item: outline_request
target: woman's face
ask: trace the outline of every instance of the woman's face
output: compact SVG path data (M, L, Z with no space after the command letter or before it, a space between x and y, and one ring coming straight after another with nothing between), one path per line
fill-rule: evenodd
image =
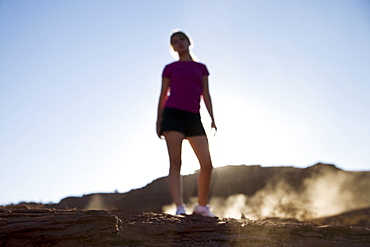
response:
M190 43L187 38L183 35L179 34L180 35L174 35L172 38L171 43L174 50L180 54L185 53L183 52L188 52L189 50Z

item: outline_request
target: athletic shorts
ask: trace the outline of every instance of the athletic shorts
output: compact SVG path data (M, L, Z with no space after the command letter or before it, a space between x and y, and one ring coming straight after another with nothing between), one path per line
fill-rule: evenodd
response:
M161 132L170 131L178 131L182 133L187 137L206 135L205 131L202 124L200 114L198 113L193 113L173 108L165 108L162 120L161 127Z

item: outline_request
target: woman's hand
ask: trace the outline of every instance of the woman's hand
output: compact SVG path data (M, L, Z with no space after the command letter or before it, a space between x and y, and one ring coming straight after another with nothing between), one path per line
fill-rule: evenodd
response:
M157 121L156 125L156 129L157 135L160 139L163 139L163 136L161 132L161 123Z
M212 131L214 128L214 137L216 135L217 131L217 127L214 121L212 121L211 125Z

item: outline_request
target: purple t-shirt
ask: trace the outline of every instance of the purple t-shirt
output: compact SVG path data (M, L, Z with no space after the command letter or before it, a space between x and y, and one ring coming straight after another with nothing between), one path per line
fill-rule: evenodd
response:
M203 92L203 76L209 75L207 68L204 64L193 61L178 61L170 64L166 65L163 71L162 76L170 79L170 94L165 104L165 107L178 109L194 113L199 113L200 105L200 98Z

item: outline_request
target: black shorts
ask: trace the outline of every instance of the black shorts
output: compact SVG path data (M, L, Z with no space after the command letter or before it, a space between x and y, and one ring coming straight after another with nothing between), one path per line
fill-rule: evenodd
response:
M162 120L161 127L161 132L170 131L178 131L182 133L187 137L203 135L206 135L205 131L202 124L200 114L198 113L193 113L173 108L165 108Z

